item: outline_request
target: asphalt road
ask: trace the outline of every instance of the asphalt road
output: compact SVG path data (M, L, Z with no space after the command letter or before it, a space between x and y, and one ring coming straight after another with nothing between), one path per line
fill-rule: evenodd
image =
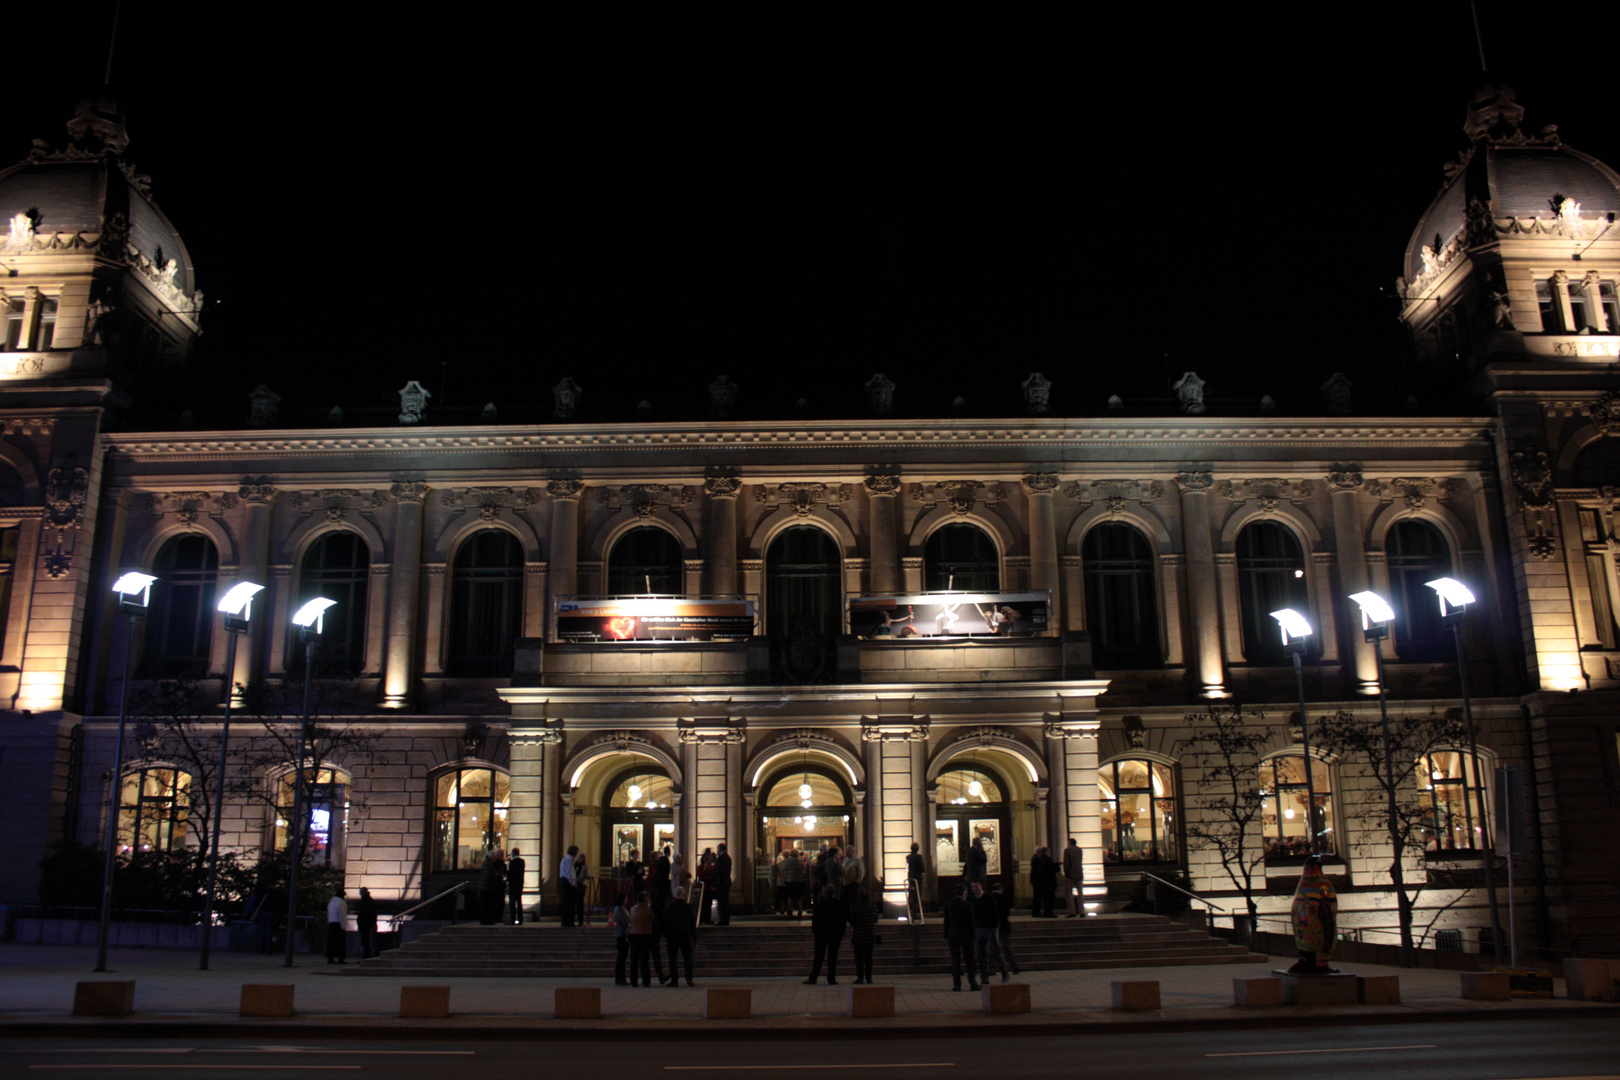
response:
M1295 1080L1304 1075L1346 1080L1506 1080L1577 1077L1620 1080L1620 1026L1610 1017L1562 1019L1174 1033L1155 1032L1051 1037L988 1037L843 1041L831 1020L824 1038L666 1043L626 1037L559 1042L471 1040L248 1044L229 1040L86 1040L69 1046L60 1040L8 1039L0 1043L0 1078L105 1079L110 1077L217 1078L385 1078L389 1080L442 1080L446 1077L633 1076L639 1080L711 1077L827 1077L831 1080L902 1080L907 1077L1084 1078L1095 1080L1157 1076Z

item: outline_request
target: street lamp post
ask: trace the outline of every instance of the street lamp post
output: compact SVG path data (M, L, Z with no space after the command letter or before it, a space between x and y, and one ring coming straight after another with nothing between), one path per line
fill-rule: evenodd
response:
M109 804L107 834L105 846L102 895L99 927L96 972L105 972L110 925L112 889L121 785L122 750L126 723L128 690L131 678L136 619L143 617L149 605L151 586L158 578L144 573L130 572L119 577L112 587L118 598L118 612L128 618L125 655Z
M294 615L292 621L300 630L300 635L305 647L305 676L301 731L294 773L294 802L288 837L289 871L288 904L284 951L284 966L293 967L293 940L297 895L297 875L302 835L302 795L304 784L304 759L309 730L310 696L314 647L322 629L324 612L337 602L318 597L305 602Z
M1303 678L1302 657L1312 630L1308 620L1294 609L1284 608L1270 614L1279 623L1284 651L1292 657L1296 677L1302 733L1302 745L1307 793L1306 827L1308 836L1308 854L1318 854L1319 848L1316 798L1314 788L1314 763L1310 752L1309 727Z
M202 921L202 944L199 969L209 970L213 925L213 908L222 823L224 778L227 766L230 717L235 692L234 679L236 654L239 638L248 632L252 598L265 587L249 582L238 582L218 602L217 609L224 615L224 626L227 632L226 685L225 711L221 732L220 759L214 782L214 803L205 902Z
M1466 606L1476 600L1473 593L1460 582L1447 576L1425 583L1436 592L1441 611L1442 624L1452 629L1456 649L1461 692L1474 784L1475 808L1478 824L1476 839L1482 858L1491 922L1495 958L1499 965L1503 963L1503 949L1494 876L1494 852L1486 840L1488 836L1484 784L1479 758L1460 629L1466 618Z
M1381 652L1381 642L1388 637L1390 625L1396 617L1393 609L1383 597L1373 591L1363 591L1349 596L1360 607L1364 639L1373 646L1375 660L1386 767L1388 828L1392 850L1392 859L1397 863L1403 858L1396 793L1393 740L1389 721L1384 673ZM1402 940L1402 966L1410 966L1411 958L1406 946L1406 936L1403 931Z

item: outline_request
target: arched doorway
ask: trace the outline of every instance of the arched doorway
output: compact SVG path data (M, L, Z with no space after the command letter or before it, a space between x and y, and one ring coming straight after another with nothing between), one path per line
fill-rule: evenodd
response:
M642 862L652 862L655 852L666 845L673 846L675 833L674 785L664 769L644 760L622 769L606 783L601 804L601 827L596 861L605 874L622 867L632 850L639 851Z
M942 771L936 781L935 860L942 895L949 895L963 880L968 852L976 839L983 845L987 858L987 882L1001 882L1004 892L1011 898L1016 894L1018 850L1013 838L1013 792L1002 771L981 760L959 759Z
M857 834L855 798L845 776L833 765L808 758L778 763L756 788L756 847L760 855L756 860L755 911L772 911L775 899L769 894L769 870L790 848L812 857L829 846L845 847Z

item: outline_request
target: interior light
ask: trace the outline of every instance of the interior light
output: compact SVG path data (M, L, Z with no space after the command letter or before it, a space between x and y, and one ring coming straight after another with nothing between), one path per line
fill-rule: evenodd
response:
M812 794L811 786L806 781L798 787L798 794L801 800L807 800L811 798Z
M806 798L801 801L801 806L805 809L809 809L813 804L811 799Z
M628 792L629 797L632 802L639 800L642 796L642 790L639 784L632 783L629 787Z
M1296 814L1292 807L1287 807L1284 812L1284 815L1286 819L1292 820Z
M844 823L848 823L850 819L848 815L843 815L842 820Z
M976 779L969 784L969 794L974 797L980 797L983 793L983 788L981 782Z
M795 824L802 824L804 820L802 816L796 816L794 820Z

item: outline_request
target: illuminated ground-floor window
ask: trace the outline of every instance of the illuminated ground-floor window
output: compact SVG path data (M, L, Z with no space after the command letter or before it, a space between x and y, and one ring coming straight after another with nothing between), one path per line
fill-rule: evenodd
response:
M185 849L187 821L189 816L191 775L169 767L153 767L126 772L120 785L118 834L118 850L126 855L135 852L176 852Z
M506 773L487 767L453 769L439 774L432 780L434 801L431 828L432 872L479 869L491 851L506 847L508 830L509 778Z
M322 768L306 770L306 785L302 812L308 829L306 843L310 861L318 865L340 868L344 865L344 854L349 802L350 776L341 770ZM293 772L289 771L276 781L276 807L272 839L272 851L285 849L294 812Z

